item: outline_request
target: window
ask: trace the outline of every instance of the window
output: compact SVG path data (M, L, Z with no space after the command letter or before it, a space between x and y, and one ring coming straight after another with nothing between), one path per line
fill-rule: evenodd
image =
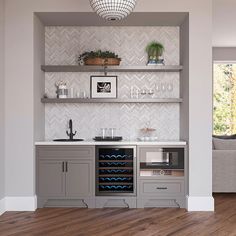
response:
M213 103L213 133L216 135L227 135L236 134L236 62L234 63L214 63L214 80Z

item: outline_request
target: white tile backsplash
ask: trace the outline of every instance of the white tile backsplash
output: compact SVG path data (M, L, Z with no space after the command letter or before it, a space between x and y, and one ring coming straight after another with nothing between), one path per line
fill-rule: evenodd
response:
M179 65L179 27L46 27L45 34L46 43L45 47L46 55L46 65L55 65L76 64L76 59L78 55L86 50L95 50L99 49L115 51L122 59L122 65L145 65L147 58L145 51L145 47L150 41L155 40L162 42L165 47L164 57L167 65ZM101 127L113 127L117 129L117 135L121 135L126 139L135 139L140 135L139 130L144 126L146 122L150 121L153 128L157 128L156 135L159 139L175 140L179 138L179 104L104 104L45 104L45 138L49 139L66 137L65 132L68 119L73 119L75 130L78 130L79 137L90 139L99 133ZM168 83L173 84L173 91L159 92L155 91L155 98L162 98L164 97L179 98L179 72L174 72L146 73L141 72L137 73L111 73L118 76L118 98L126 98L130 97L130 90L131 86L137 89L155 89L156 85L166 84ZM45 91L49 97L55 97L55 83L60 80L64 80L68 82L69 86L74 88L74 92L86 91L88 95L90 91L90 76L102 74L100 73L45 73Z
M100 134L100 128L107 128L111 127L117 129L117 135L121 135L126 139L136 139L139 134L139 130L144 127L146 122L150 121L152 127L157 129L155 134L158 138L167 140L171 139L175 140L179 138L179 124L179 116L175 114L179 114L179 106L172 104L123 104L77 104L72 105L68 104L46 104L46 139L61 138L65 138L66 136L65 131L67 126L67 122L69 119L73 119L74 127L78 132L78 137L88 139Z

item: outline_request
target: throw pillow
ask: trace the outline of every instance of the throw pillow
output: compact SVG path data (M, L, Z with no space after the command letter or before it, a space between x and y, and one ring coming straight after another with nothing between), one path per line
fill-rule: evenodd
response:
M214 148L217 150L236 150L236 139L223 139L213 138Z

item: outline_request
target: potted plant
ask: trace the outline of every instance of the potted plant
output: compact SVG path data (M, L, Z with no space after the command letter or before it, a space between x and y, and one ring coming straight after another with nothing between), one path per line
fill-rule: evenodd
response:
M164 59L162 57L164 50L164 46L160 43L156 41L153 41L147 45L146 50L146 51L148 55L148 63L146 64L151 65L164 64Z
M104 51L99 50L95 51L85 52L79 56L78 61L80 65L103 65L101 66L110 65L119 65L121 60L121 58L119 58L117 54L114 53L109 51Z

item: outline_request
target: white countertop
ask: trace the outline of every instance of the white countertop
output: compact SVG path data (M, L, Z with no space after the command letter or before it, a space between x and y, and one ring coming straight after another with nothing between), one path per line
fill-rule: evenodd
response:
M38 146L52 145L57 146L63 146L78 145L82 146L91 145L128 145L147 146L157 145L164 146L182 146L187 144L187 142L182 140L173 140L167 141L169 140L151 141L137 141L139 140L129 141L124 140L122 141L117 141L113 142L109 141L103 142L105 141L99 141L89 140L74 142L57 142L50 140L46 141L41 141L35 142L35 145Z

